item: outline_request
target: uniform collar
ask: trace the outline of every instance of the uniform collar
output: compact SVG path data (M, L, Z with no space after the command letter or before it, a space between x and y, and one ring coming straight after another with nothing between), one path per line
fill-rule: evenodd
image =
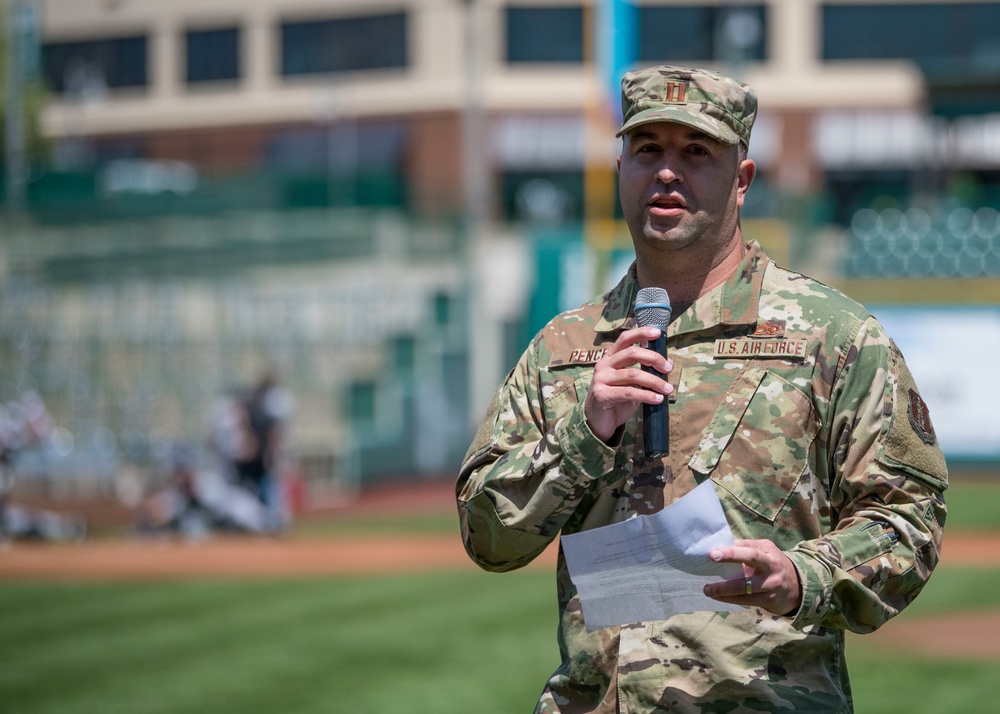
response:
M725 282L700 298L675 319L669 330L670 334L692 332L718 326L729 328L756 324L758 320L758 310L765 268L770 261L757 241L751 241L746 244L746 252L739 266ZM617 332L635 325L632 310L639 287L636 275L636 266L634 261L628 272L616 286L607 294L605 307L601 320L594 326L597 332Z

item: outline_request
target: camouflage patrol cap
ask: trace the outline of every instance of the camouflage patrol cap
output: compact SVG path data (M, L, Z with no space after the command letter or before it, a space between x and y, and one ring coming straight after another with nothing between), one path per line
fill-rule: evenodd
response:
M654 66L627 73L622 80L622 99L623 125L615 136L619 137L638 126L658 122L673 122L690 126L726 143L748 146L751 130L757 111L757 100L754 91L748 86L711 70L666 66Z

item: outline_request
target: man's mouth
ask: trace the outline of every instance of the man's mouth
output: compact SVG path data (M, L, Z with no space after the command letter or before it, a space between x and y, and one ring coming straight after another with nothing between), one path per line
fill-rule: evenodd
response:
M649 207L655 210L671 212L681 210L687 208L684 202L681 198L673 196L654 196L648 203Z

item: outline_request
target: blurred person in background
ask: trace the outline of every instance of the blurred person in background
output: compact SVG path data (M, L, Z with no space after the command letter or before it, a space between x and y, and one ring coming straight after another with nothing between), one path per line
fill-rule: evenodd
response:
M488 571L507 571L531 563L561 532L569 534L656 512L711 479L734 536L734 546L714 549L709 558L742 565L743 577L705 585L706 596L747 608L731 612L695 612L587 632L580 600L560 549L557 569L561 663L545 685L535 712L775 711L850 712L854 705L844 656L845 631L872 632L916 598L939 560L948 472L924 403L899 351L865 308L824 284L774 265L757 243L743 240L739 215L757 168L746 156L758 102L750 87L708 70L654 67L627 74L622 81L623 141L618 163L620 200L637 256L627 275L608 293L557 317L538 333L496 394L465 459L456 486L463 541L471 559ZM674 306L666 332L669 358L642 345L661 335L657 327L637 327L633 310L639 288L665 288ZM647 456L639 407L669 401L669 453ZM666 380L637 367L652 368L668 376Z
M210 452L215 462L214 467L229 481L235 484L238 480L237 464L250 458L255 448L254 439L248 423L247 411L241 394L236 389L217 397L211 404L207 412L205 425L209 435L208 444Z
M213 467L227 482L253 498L262 512L262 530L281 531L289 525L290 515L283 492L282 474L285 457L285 433L294 412L294 398L290 391L281 387L272 372L265 372L253 387L234 390L215 399L208 411L206 423L210 452L214 461ZM248 510L247 506L235 491L230 490L234 500L239 501L242 511Z
M266 511L257 497L228 479L214 467L206 468L199 463L195 454L180 447L171 457L165 486L140 501L136 507L135 524L139 533L145 536L174 535L197 540L207 538L218 532L263 534L271 530Z
M32 460L35 473L47 464L53 444L53 421L42 397L35 390L26 390L19 398L0 405L0 539L57 540L81 540L86 537L88 528L86 520L78 513L61 511L20 502L15 493L15 484L19 471L24 475L25 460Z
M281 470L283 465L285 430L294 408L293 398L289 392L280 386L272 372L265 372L246 396L241 405L243 410L240 423L245 440L245 447L237 456L234 464L238 483L255 495L264 506L270 530L281 530L288 522L282 490Z

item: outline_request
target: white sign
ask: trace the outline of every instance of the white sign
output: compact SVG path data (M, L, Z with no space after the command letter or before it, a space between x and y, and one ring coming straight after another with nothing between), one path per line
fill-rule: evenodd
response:
M1000 421L997 417L997 406L1000 402L1000 371L997 367L997 356L1000 352L1000 308L989 307L929 308L887 308L871 308L904 355L922 396L929 407L931 420L945 455L975 459L1000 459Z

